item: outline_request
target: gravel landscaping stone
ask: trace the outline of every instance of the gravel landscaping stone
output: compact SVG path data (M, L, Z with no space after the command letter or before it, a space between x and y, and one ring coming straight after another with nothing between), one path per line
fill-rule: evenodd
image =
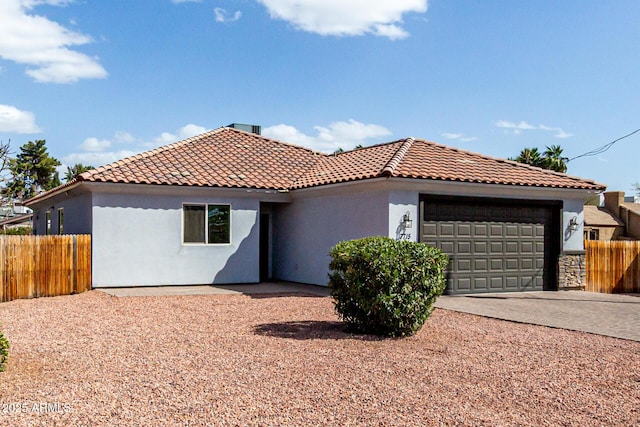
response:
M437 309L416 336L404 339L386 339L346 333L335 315L330 297L217 295L116 298L95 290L78 295L0 303L0 323L12 347L6 372L0 374L0 424L10 426L86 426L323 425L489 425L493 426L540 425L640 425L640 342L510 322Z

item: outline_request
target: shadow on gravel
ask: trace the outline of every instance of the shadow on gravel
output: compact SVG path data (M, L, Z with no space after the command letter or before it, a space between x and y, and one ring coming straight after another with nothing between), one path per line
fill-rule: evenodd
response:
M243 295L248 296L253 299L265 299L270 298L289 297L293 297L316 298L325 298L324 296L301 292L274 292L272 293L248 293Z
M254 333L265 336L300 340L321 339L352 339L366 341L379 341L385 339L378 336L350 333L347 326L344 323L335 321L290 321L292 322L270 323L258 325L254 327Z

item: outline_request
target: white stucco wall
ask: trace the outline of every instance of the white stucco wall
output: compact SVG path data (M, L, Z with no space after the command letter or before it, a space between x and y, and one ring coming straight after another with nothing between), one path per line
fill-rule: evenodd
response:
M386 236L389 232L389 203L388 192L374 184L334 186L330 189L322 188L294 192L291 204L277 206L274 225L276 277L283 280L320 285L326 285L328 280L329 250L340 241L371 236Z
M580 251L584 250L584 237L583 233L584 227L584 199L565 199L563 202L562 222L561 227L562 239L561 239L563 251ZM573 218L575 218L578 225L577 230L573 231L570 230L570 223Z
M259 237L258 222L259 200L255 198L218 195L214 189L210 195L181 195L161 194L145 195L93 193L93 287L177 285L223 283L250 283L259 281ZM231 204L231 243L218 245L182 244L182 203Z
M389 192L389 227L388 236L395 239L400 240L418 241L419 223L419 193L412 191L400 191L397 190ZM402 220L408 212L411 222L411 228L405 228Z

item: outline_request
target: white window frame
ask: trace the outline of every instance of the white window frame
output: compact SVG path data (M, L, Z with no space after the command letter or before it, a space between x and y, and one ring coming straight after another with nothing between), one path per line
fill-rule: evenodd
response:
M186 202L182 203L181 216L181 244L187 246L226 246L231 245L232 239L232 223L233 211L232 204L228 203L189 203ZM229 206L229 241L221 243L208 243L209 227L207 215L209 206ZM185 242L185 206L204 206L205 218L204 224L205 228L204 232L205 240L204 242Z
M51 235L51 211L49 210L48 209L45 213L45 234L47 235Z
M57 211L57 234L61 236L64 232L64 208L59 208Z

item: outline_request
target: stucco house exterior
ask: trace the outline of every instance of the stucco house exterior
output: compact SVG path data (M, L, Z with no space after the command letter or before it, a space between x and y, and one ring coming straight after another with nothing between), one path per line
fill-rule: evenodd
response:
M618 191L609 191L604 194L604 206L585 206L584 211L584 235L586 240L640 240L640 203L632 201L627 201L624 192Z
M326 286L330 247L342 240L378 235L434 244L451 255L448 292L463 293L570 288L584 286L583 201L606 188L595 182L461 150L420 139L409 138L333 155L328 155L233 128L223 127L92 170L61 186L37 196L26 202L34 211L34 233L92 234L93 287L252 283L273 279Z
M617 240L624 236L625 228L625 224L619 219L608 211L605 207L584 205L584 236L585 240L597 240L608 241Z

